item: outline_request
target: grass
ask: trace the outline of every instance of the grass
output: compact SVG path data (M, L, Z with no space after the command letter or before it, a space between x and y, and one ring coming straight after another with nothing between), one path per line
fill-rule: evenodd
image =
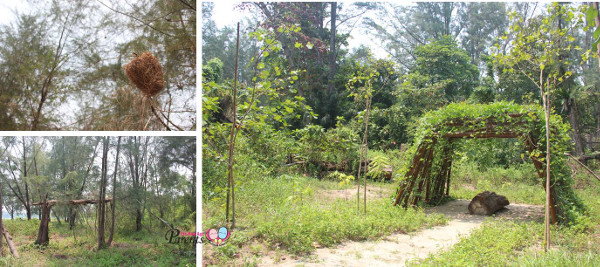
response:
M94 231L86 226L77 226L76 239L66 223L59 224L54 221L50 222L50 244L46 247L41 247L33 244L37 236L39 220L33 219L29 221L21 219L4 220L4 224L11 235L20 255L18 259L12 256L5 242L3 246L3 255L11 255L0 258L0 266L195 266L195 255L181 255L176 252L181 250L177 245L166 243L162 232L150 233L145 230L138 232L122 229L116 232L112 247L96 251L96 236Z
M543 228L533 223L519 223L504 221L487 221L482 227L476 230L467 238L463 239L450 250L439 254L433 254L420 264L426 266L503 266L513 258L515 253L523 250L532 245L539 237L539 233L543 233Z
M349 240L361 241L377 239L395 232L412 232L422 228L445 223L446 219L440 215L427 216L420 210L406 210L394 208L391 204L391 198L397 183L381 183L369 182L369 188L380 190L384 193L369 200L367 216L356 214L356 186L351 184L341 185L337 182L296 175L283 175L272 177L249 175L236 188L237 229L233 232L228 244L221 247L203 246L203 261L209 265L232 265L255 266L261 262L261 257L268 255L276 261L283 257L310 257L310 253L319 247L328 247ZM543 253L543 223L536 221L531 222L509 221L492 217L480 227L451 248L431 255L427 259L411 262L410 265L441 266L600 266L600 255L596 252L600 246L600 183L579 171L573 184L577 194L587 206L588 213L579 217L568 226L551 226L551 251ZM545 191L531 163L512 166L508 168L496 167L481 168L477 163L469 160L457 160L452 170L451 198L470 199L485 189L506 196L511 203L523 203L541 205L545 203ZM205 229L224 225L224 199L213 198L203 201L203 220ZM397 171L401 167L400 156L394 154L389 161ZM384 152L373 151L371 155L378 155ZM338 194L343 191L349 194Z
M526 163L508 168L493 167L482 170L478 168L476 163L470 162L459 162L453 169L450 193L453 198L462 199L471 199L477 194L486 190L496 192L497 194L506 196L511 203L523 203L541 205L545 204L545 191L543 186L537 175L533 165Z
M581 198L588 208L588 214L581 216L569 226L551 226L550 242L551 246L548 252L543 252L544 224L539 222L514 222L492 219L486 221L482 227L474 232L468 237L463 239L449 250L436 254L432 254L425 260L413 262L412 265L437 266L600 266L600 255L597 250L600 246L600 183L587 175L579 174L575 177L575 188L577 195ZM477 182L475 191L484 189L489 190L496 190L501 194L506 194L509 199L514 198L516 202L540 204L539 195L544 192L530 191L529 185L525 185L521 182L528 179L523 176L514 175L514 184L503 186L506 191L502 191L502 183L487 182L487 178L483 178L484 182ZM487 177L476 171L467 172L463 169L459 172L460 181L469 181L468 176L476 176ZM464 195L473 190L459 190L458 195ZM504 172L520 173L520 170L509 170ZM465 187L459 183L457 187ZM499 177L492 176L492 180Z
M206 263L218 265L229 264L240 259L250 265L269 251L274 250L278 253L289 253L295 256L306 256L318 247L329 247L347 240L359 241L376 239L397 232L411 232L422 228L446 223L446 219L441 215L428 216L421 210L403 209L392 206L391 198L395 183L380 183L370 182L369 188L380 194L368 200L367 215L357 214L356 187L347 184L341 185L337 182L296 175L281 175L283 176L250 180L238 186L236 193L237 197L237 228L232 234L227 244L217 248L205 245L203 259ZM223 219L224 211L222 205L223 199L214 199L203 202L204 208L203 227L206 228L224 225Z
M549 266L599 266L600 256L597 252L600 242L597 238L600 234L599 229L592 229L582 232L567 227L551 226L551 250L547 253L543 252L544 227L543 223L529 222L514 222L489 220L481 228L475 231L467 238L463 239L450 250L437 254L433 254L423 261L414 263L425 266Z

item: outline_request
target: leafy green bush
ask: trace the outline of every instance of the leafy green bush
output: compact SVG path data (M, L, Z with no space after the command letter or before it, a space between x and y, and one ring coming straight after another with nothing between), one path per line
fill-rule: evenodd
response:
M335 171L328 175L328 178L338 181L339 181L340 185L349 184L351 183L351 181L355 180L355 177L351 175L348 175L341 172Z
M318 125L310 125L294 131L297 142L293 151L295 155L297 155L306 162L307 171L315 175L319 175L324 169L323 164L329 163L333 164L344 165L349 168L352 168L353 164L357 159L358 149L357 141L359 136L348 127L342 126L340 121L338 127L327 130Z
M373 179L379 179L383 180L386 178L383 176L385 167L388 166L390 161L388 157L381 155L379 155L372 158L368 170L367 175Z

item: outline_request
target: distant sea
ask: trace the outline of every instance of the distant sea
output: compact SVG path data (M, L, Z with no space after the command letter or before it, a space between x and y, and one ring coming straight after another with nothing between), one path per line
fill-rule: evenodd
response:
M24 213L19 213L15 212L14 214L14 218L27 218L26 214ZM3 219L11 219L10 213L9 213L5 211L3 211L2 216Z

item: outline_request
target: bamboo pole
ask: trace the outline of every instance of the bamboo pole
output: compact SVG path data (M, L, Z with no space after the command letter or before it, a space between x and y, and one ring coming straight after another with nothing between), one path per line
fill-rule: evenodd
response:
M395 201L394 206L398 205L404 197L402 196L406 193L410 194L410 190L412 190L412 186L416 178L414 173L418 173L424 161L424 154L427 150L426 151L427 143L421 143L418 148L416 153L413 159L413 162L407 173L405 177L404 183L396 197ZM407 186L411 188L407 192Z
M429 147L429 153L427 159L426 158L426 163L420 175L421 179L420 184L419 182L418 192L421 193L425 179L427 179L431 165L433 164L433 161L434 147L437 141L438 140L434 138L430 146ZM419 200L420 200L420 196L416 194L413 198L412 206L416 205Z

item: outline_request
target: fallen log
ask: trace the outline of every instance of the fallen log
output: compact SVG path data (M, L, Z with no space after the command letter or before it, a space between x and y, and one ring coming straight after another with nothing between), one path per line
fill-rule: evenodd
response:
M474 197L468 206L469 213L477 215L484 215L489 216L495 213L496 211L501 209L510 204L506 197L501 195L498 195L494 192L485 191L480 193Z
M8 245L11 252L14 256L15 258L19 258L19 255L17 250L12 240L13 239L12 237L5 228L3 224L2 226L2 233L4 236L6 240Z

